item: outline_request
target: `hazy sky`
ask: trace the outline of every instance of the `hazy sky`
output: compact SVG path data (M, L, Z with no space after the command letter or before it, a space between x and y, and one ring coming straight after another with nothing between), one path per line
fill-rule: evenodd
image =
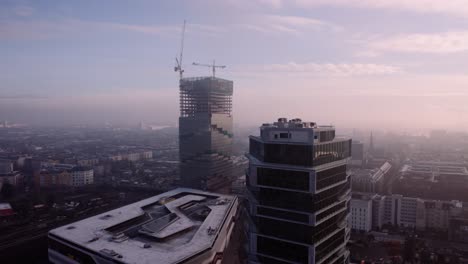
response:
M1 0L0 5L0 119L33 123L77 123L116 122L137 123L141 121L177 124L178 110L178 75L173 72L174 58L179 50L182 21L188 19L184 57L186 76L210 75L209 69L190 66L193 61L207 63L214 60L229 67L218 72L218 77L234 79L234 122L248 125L264 123L280 116L293 117L350 127L379 126L401 130L430 127L468 130L468 0L307 0L153 1L86 0L74 1L15 1Z

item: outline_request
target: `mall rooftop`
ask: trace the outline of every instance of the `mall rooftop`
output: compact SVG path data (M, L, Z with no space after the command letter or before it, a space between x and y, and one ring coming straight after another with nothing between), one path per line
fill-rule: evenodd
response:
M105 213L104 213L49 231L49 240L55 244L61 243L56 247L50 245L50 249L60 251L65 244L70 248L76 248L94 258L102 258L119 263L155 263L156 259L158 263L192 263L194 258L212 249L217 241L226 237L226 225L232 223L231 219L237 209L237 197L233 196L210 193L192 189L179 188ZM68 252L58 252L67 257Z

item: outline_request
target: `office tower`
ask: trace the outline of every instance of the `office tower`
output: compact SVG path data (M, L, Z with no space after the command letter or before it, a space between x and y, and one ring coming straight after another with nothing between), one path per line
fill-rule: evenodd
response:
M232 162L231 157L233 135L232 130L233 125L232 108L233 82L228 80L212 77L201 77L197 78L183 78L180 82L180 109L179 128L180 176L183 186L193 188L224 193L229 192L231 181Z
M352 156L350 162L349 160L349 165L353 167L363 167L365 164L366 159L365 157L364 144L361 142L353 140L352 145Z
M191 189L179 188L174 190L85 219L51 230L48 235L49 244L49 260L53 263L141 263L180 264L219 263L223 257L234 256L237 251L231 239L235 223L234 219L238 208L238 199L234 196L211 193Z
M246 182L248 191L249 253L249 263L307 263L322 264L349 263L349 251L345 248L350 234L347 218L349 214L350 188L350 177L347 172L347 161L351 154L351 139L335 137L335 129L331 126L318 126L314 123L293 119L288 122L285 117L272 124L263 124L260 128L260 137L250 136L250 147L248 156L250 162Z
M372 155L374 154L375 150L374 145L374 141L373 134L371 131L370 137L369 150L369 154Z

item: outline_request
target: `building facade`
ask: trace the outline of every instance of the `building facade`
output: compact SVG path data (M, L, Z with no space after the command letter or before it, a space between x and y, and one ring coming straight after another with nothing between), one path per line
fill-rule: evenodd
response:
M6 159L0 159L0 174L7 174L13 172L13 161Z
M428 199L433 199L448 200L457 199L464 196L468 187L468 173L467 164L455 162L437 161L414 161L404 165L400 173L400 177L398 181L394 186L394 191L404 195L414 195Z
M451 217L449 221L449 228L448 232L449 236L449 240L452 241L462 243L468 243L468 212L464 212L458 216L454 217Z
M362 142L356 141L353 140L352 145L352 156L349 162L349 165L355 167L362 167L365 163L365 156L364 145Z
M49 170L42 170L36 177L36 182L37 186L42 187L46 187L67 186L72 186L73 184L71 172L67 170L51 169L47 169Z
M372 203L372 198L364 198L356 199L352 198L350 202L350 216L349 218L350 228L357 231L369 232L372 228L372 208L373 210Z
M352 171L352 191L363 192L375 193L379 193L384 191L384 185L385 179L389 172L392 166L389 162L385 162L383 165L378 168L372 169L356 169Z
M92 168L84 167L74 167L71 171L72 185L77 187L92 184L94 183L94 172Z
M9 173L0 174L0 191L3 186L3 184L8 183L15 186L19 185L23 180L23 174L22 174L18 171L13 171Z
M459 201L450 201L428 200L412 197L407 197L395 194L386 196L364 193L353 193L353 198L351 204L352 220L354 217L357 226L352 229L362 230L356 227L364 224L356 220L362 221L364 219L358 219L359 208L365 206L369 201L372 207L371 212L371 223L372 229L377 230L381 229L385 225L390 225L409 228L413 228L419 230L424 230L428 229L435 230L448 230L450 226L450 219L456 217L462 213L463 204ZM352 214L356 212L356 216Z
M199 78L185 78L180 80L180 103L179 136L180 174L181 181L183 186L193 188L224 193L229 192L232 179L232 162L231 157L233 137L232 97L233 93L233 81L212 77L201 77Z
M246 179L248 203L248 223L249 259L250 263L348 263L349 251L345 248L349 237L348 221L350 194L350 178L347 172L347 161L351 154L351 139L335 138L335 129L330 126L319 126L310 122L302 122L299 118L288 121L283 117L273 124L263 124L260 129L260 137L251 136L248 156L250 163Z

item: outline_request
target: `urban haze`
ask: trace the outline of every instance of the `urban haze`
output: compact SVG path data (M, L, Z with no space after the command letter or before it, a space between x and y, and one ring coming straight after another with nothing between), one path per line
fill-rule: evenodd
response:
M57 1L3 0L0 6L0 263L67 263L256 264L260 263L361 264L468 264L468 74L468 0L222 0Z

